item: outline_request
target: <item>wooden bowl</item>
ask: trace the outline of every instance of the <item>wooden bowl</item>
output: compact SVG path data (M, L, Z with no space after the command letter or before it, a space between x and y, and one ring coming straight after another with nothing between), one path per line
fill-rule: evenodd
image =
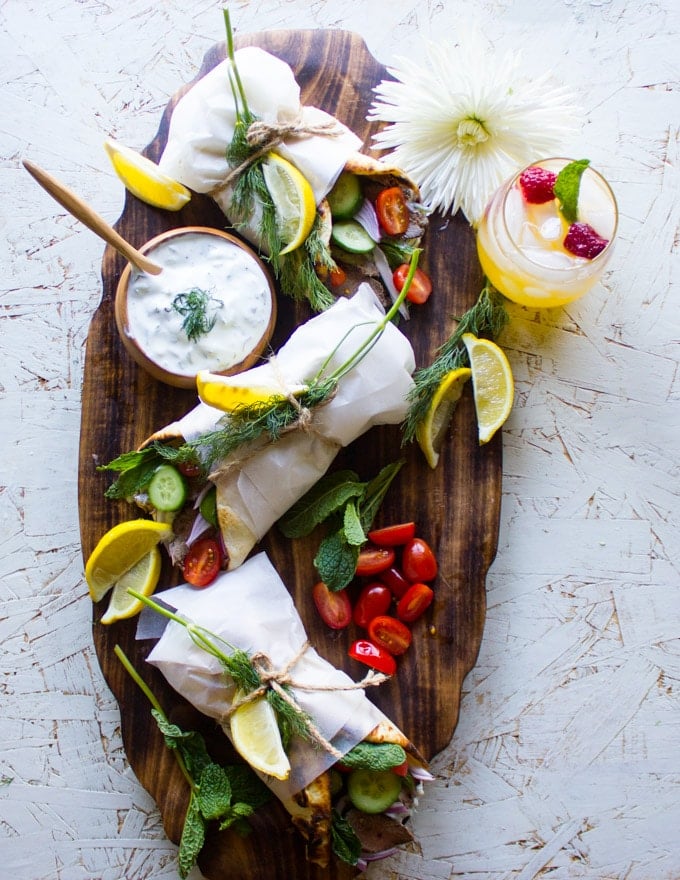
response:
M187 226L167 231L149 240L140 250L164 268L160 275L145 275L128 264L120 275L115 298L115 318L119 334L125 348L138 365L159 381L179 388L195 388L196 373L203 368L226 376L240 372L254 365L270 342L276 320L276 294L272 279L262 260L249 246L233 235L211 227ZM242 282L225 276L218 278L219 288L208 290L210 303L215 305L212 315L222 318L221 309L227 308L230 326L228 330L221 319L215 325L221 333L232 334L234 339L227 335L215 351L207 351L206 343L214 329L192 342L182 328L182 317L173 304L179 294L186 293L193 286L190 279L207 269L209 262L206 258L191 262L204 246L211 246L211 252L233 261L234 271L249 276ZM149 301L155 303L153 314L154 328L150 329ZM252 315L247 315L244 306L253 305Z

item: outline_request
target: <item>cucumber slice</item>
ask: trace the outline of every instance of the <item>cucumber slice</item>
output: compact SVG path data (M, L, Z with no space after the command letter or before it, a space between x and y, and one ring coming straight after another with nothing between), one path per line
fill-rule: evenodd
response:
M333 223L331 238L334 243L342 249L351 253L362 254L371 252L375 248L376 243L358 222L350 219L351 220L344 220Z
M209 490L207 491L200 504L199 509L201 514L208 523L217 528L218 523L216 501L216 487L214 486Z
M362 188L358 176L350 172L342 172L329 193L327 198L333 218L340 219L349 219L357 212L363 200Z
M352 772L347 779L348 794L351 802L360 811L371 814L379 814L388 809L398 797L401 789L401 778L391 771L377 771L365 769L360 769Z
M160 511L175 511L182 507L187 497L187 487L185 479L177 469L169 464L163 464L156 469L148 487L149 501L153 507Z

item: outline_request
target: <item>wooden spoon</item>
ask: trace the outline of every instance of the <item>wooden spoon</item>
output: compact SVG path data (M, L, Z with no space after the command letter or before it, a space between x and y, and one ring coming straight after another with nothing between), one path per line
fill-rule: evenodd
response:
M71 190L29 160L22 160L23 166L34 178L54 199L92 231L113 247L132 264L141 271L156 276L162 272L162 267L151 261L124 239L99 215L85 202Z

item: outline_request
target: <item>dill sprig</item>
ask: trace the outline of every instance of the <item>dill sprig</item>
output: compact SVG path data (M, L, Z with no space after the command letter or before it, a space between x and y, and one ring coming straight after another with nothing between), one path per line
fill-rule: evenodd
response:
M446 342L437 350L437 354L432 364L417 371L414 375L414 386L409 395L409 408L402 428L404 444L413 440L419 423L425 418L434 395L443 377L450 371L469 364L469 358L461 337L466 333L471 333L478 337L496 338L507 322L508 317L502 296L486 281L476 303L459 318L456 328Z
M183 317L182 328L190 341L196 341L202 336L210 332L216 323L216 312L208 315L208 307L211 301L219 307L219 301L215 300L208 292L198 288L192 288L191 290L177 294L172 301L172 308Z

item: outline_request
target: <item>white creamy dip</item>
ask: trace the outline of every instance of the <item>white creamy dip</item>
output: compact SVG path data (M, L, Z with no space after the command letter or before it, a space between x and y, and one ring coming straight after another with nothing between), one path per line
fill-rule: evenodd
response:
M172 236L161 241L145 253L163 269L159 275L151 275L132 269L127 290L127 336L138 344L146 356L162 368L177 375L191 377L204 368L218 373L228 371L246 358L261 341L268 327L272 312L272 297L268 277L255 257L234 242L220 235L193 231ZM182 305L182 294L201 290L207 303L205 313L211 328L191 341L183 327L185 317L174 305Z

